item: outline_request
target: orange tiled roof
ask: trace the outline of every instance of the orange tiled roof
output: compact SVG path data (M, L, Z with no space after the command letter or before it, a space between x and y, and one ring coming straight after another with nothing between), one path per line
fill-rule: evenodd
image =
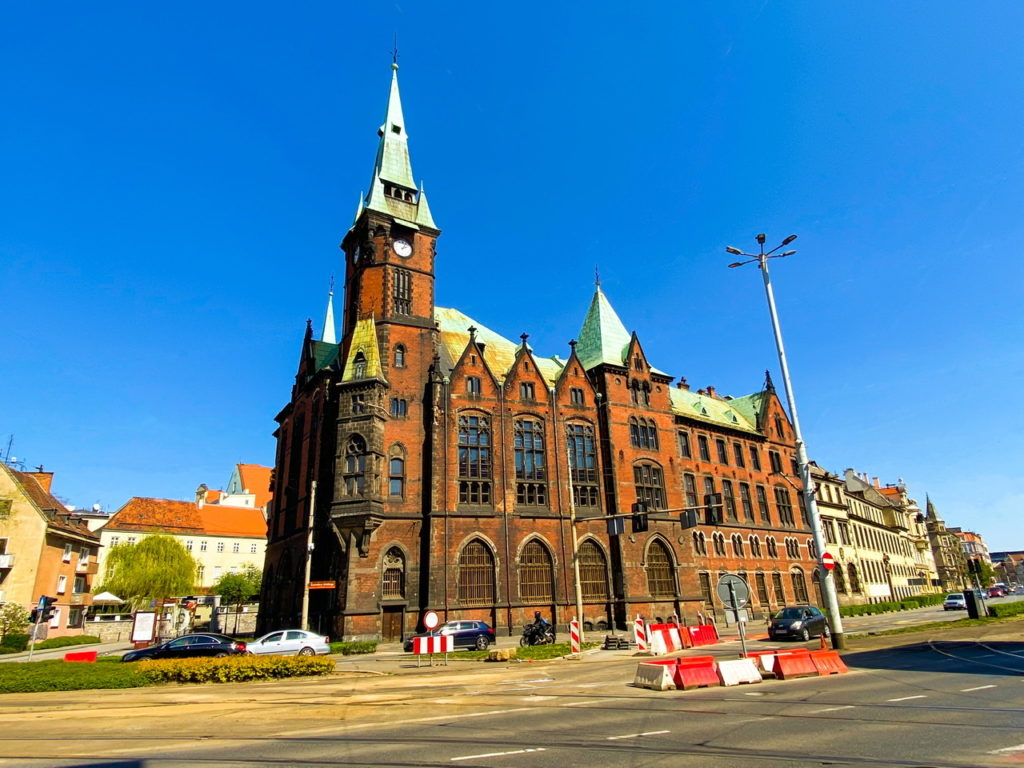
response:
M204 505L201 510L195 502L141 497L133 497L115 513L104 527L120 531L146 531L155 533L236 536L266 538L266 523L260 510L246 507L233 507L217 505Z
M8 467L7 468L23 491L40 510L47 514L47 526L59 533L63 532L98 540L98 535L91 531L83 520L71 516L70 512L62 503L46 490L33 473L24 473Z
M211 489L206 491L205 498L205 502L210 503L217 503L220 499L223 494L223 490L215 490Z
M254 494L256 507L265 508L271 499L270 483L272 468L255 464L239 464L238 467L241 484L248 492Z

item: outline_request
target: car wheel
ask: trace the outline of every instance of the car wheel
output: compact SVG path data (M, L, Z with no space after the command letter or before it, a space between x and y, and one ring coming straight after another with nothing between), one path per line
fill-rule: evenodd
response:
M809 630L805 627L800 632L800 637L802 641L808 641L810 638L810 634Z
M228 654L224 652L219 652L214 654L214 658L222 658L227 656Z
M314 649L307 647L303 647L298 653L299 656L314 656L315 654Z
M826 624L823 629L822 636L823 637L827 639L831 638L831 632L830 627Z
M485 636L482 635L477 637L475 642L475 646L477 650L486 650L489 645L489 639Z

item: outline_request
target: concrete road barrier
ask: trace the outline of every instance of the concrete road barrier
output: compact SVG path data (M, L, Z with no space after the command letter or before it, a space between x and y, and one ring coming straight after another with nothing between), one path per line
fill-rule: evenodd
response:
M633 685L637 687L661 691L675 689L676 685L674 672L677 665L674 659L670 661L642 662L637 665Z

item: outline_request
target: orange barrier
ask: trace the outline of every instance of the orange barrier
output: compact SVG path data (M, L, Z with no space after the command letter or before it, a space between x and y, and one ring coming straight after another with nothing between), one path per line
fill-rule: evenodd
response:
M682 690L689 690L695 688L721 686L721 681L718 675L716 663L712 657L698 657L676 665L674 678L676 687Z
M69 652L64 655L64 662L96 662L97 658L97 651L84 651L82 652Z
M775 657L774 670L776 677L782 680L792 679L802 677L811 677L818 676L819 672L812 659L810 653L780 653Z
M836 651L826 651L811 652L810 656L813 664L820 675L824 676L836 674L840 674L848 672L848 668L839 656Z
M716 662L716 658L711 655L702 656L681 657L673 661L681 665L704 665L711 664Z

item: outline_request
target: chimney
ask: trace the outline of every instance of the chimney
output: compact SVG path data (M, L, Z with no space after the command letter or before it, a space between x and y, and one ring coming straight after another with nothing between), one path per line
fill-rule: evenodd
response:
M52 485L53 472L42 471L40 466L39 471L27 472L25 474L35 479L36 481L46 493L50 493Z
M707 388L707 394L711 397L717 399L719 399L717 395L713 386L709 385Z
M195 501L198 507L201 509L203 508L208 490L208 487L204 482L197 487L195 495Z
M881 487L880 482L878 477L873 477L873 484L876 489L880 489Z
M689 391L690 387L685 377L681 377L677 385L678 389Z

